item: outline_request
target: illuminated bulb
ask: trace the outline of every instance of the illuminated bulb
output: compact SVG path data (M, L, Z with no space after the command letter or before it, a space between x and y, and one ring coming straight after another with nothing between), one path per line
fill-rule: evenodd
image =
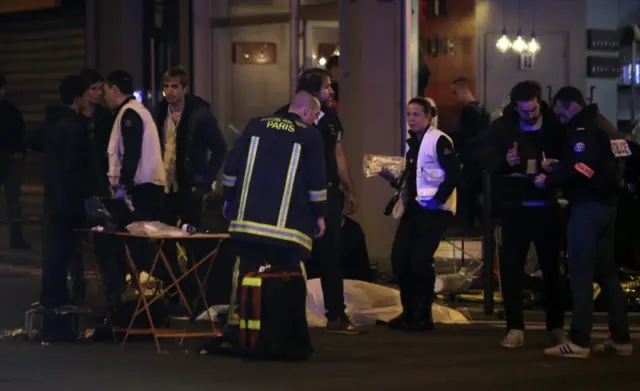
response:
M333 53L334 56L340 56L340 52L339 48L336 48Z
M526 51L527 49L527 44L525 40L522 37L521 31L519 29L516 40L513 42L512 46L512 50L517 53L522 53Z
M533 33L532 38L528 44L527 45L527 51L532 54L534 54L534 55L540 51L541 47L535 37L535 33L534 35Z
M512 44L510 40L507 35L507 32L505 27L503 27L502 34L502 35L498 40L496 44L496 46L500 52L505 53L511 48Z
M319 65L321 66L325 66L327 62L326 58L325 57L321 57L318 61Z

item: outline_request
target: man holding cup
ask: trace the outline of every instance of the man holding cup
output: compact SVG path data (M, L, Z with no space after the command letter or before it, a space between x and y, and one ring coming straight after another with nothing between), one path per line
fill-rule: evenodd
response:
M561 278L559 263L559 244L557 191L552 188L539 189L533 183L533 178L543 170L542 161L558 157L562 144L563 132L553 112L541 99L541 86L535 81L523 81L514 86L510 93L510 104L504 109L503 116L494 121L489 127L485 148L485 169L493 175L492 190L496 197L497 211L502 224L502 252L499 265L507 327L507 334L500 345L506 348L516 348L524 345L523 293L525 275L524 268L531 241L535 245L538 261L543 274L546 303L546 326L554 344L564 341L563 325L564 321Z

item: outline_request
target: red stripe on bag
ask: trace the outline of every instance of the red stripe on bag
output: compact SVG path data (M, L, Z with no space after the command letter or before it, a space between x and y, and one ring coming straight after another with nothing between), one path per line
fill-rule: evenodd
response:
M577 163L573 166L579 173L587 177L588 178L592 178L593 174L594 176L594 171L590 167L583 163Z

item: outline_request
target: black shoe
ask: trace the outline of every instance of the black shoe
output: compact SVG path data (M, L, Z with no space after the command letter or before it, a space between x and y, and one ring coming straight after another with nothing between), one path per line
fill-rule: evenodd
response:
M435 329L434 324L432 321L415 321L413 322L408 322L403 325L402 329L403 331L412 332L418 332L431 331Z
M391 330L399 330L404 328L406 324L410 321L404 312L392 319L388 322L388 328Z
M236 336L223 334L223 335L216 337L211 338L205 341L197 350L199 355L215 355L232 356L239 355L241 352L238 346L237 340Z
M334 320L328 320L326 327L329 332L337 334L350 335L357 335L362 333L364 331L355 325L347 318L339 318Z

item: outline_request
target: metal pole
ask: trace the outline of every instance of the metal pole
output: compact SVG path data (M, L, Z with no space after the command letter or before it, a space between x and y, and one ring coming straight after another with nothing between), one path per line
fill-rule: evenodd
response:
M301 24L302 26L302 31L300 32L300 36L302 40L302 58L303 60L299 70L297 71L299 72L303 69L307 67L308 43L308 21L304 20L303 20Z
M483 239L482 243L483 257L483 265L484 295L483 299L484 307L484 312L487 316L493 314L494 307L493 284L494 245L494 231L492 215L491 177L489 173L483 171Z
M151 37L150 42L150 59L151 57L150 66L151 88L152 98L151 96L152 107L156 107L156 92L157 94L156 87L156 62L155 43L155 39Z
M638 61L637 60L637 41L638 40L634 39L631 45L631 79L630 102L629 100L630 108L630 115L631 123L635 123L636 119L636 102L637 94L636 90L638 73L637 68ZM636 135L637 139L640 136Z
M403 156L406 151L407 128L406 113L407 104L410 98L411 90L409 84L412 79L411 64L411 34L412 22L410 13L412 4L412 0L402 0L403 9L401 15L401 21L400 25L402 29L401 34L402 35L400 60L401 76L400 84L401 90L400 124L402 138L401 139L401 153Z
M295 95L299 70L299 22L298 18L299 0L290 0L290 86L291 96Z

